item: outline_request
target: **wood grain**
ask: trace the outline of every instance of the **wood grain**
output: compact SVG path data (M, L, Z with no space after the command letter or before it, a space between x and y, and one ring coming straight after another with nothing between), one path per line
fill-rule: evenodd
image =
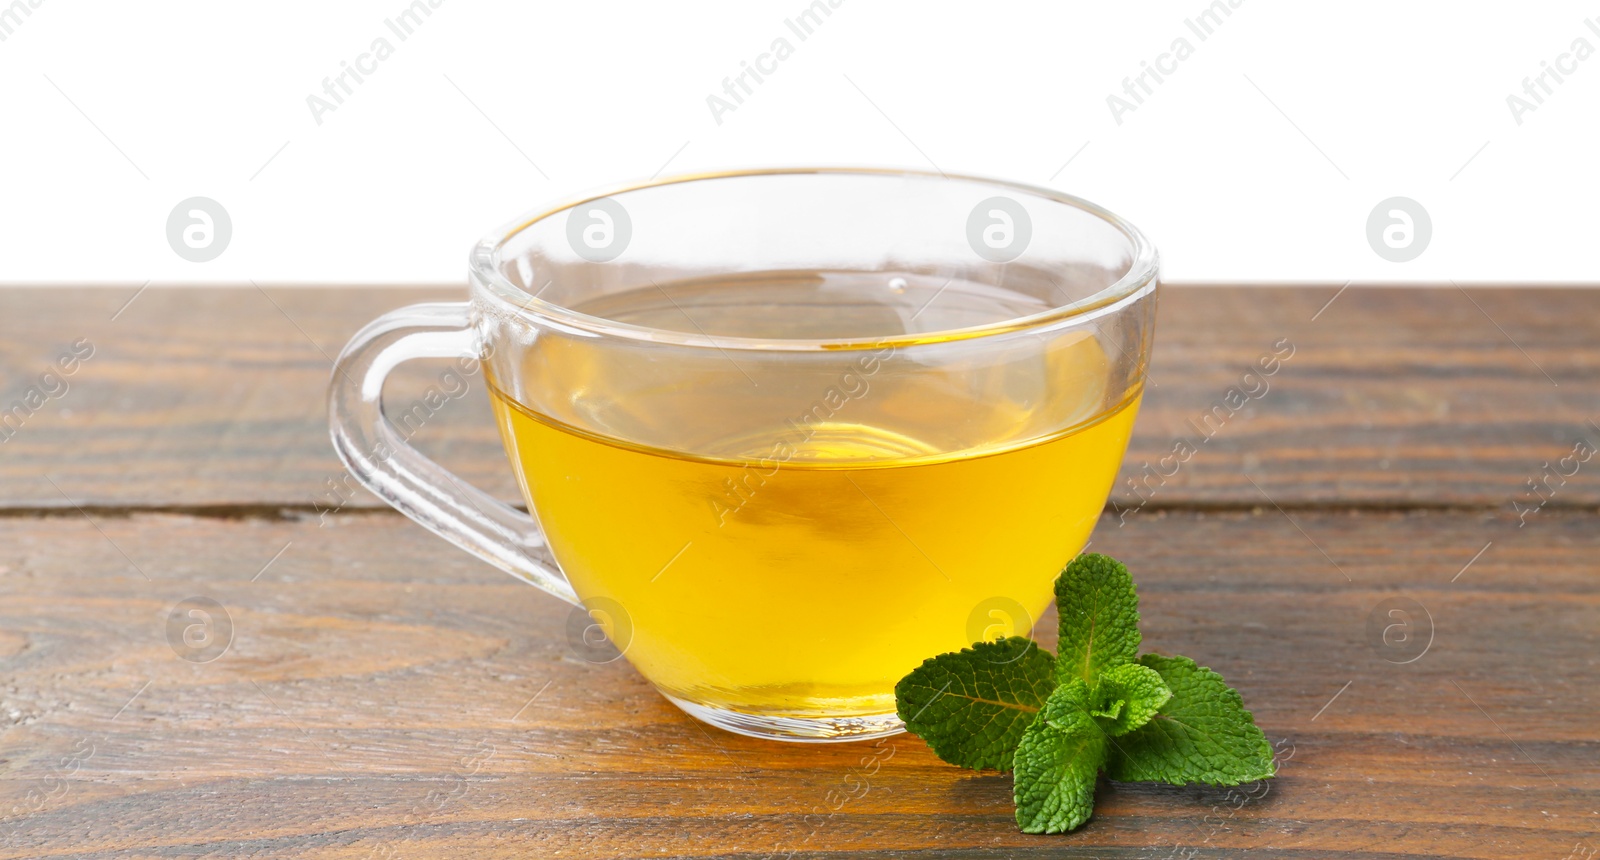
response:
M1147 649L1194 655L1235 683L1282 754L1282 774L1259 797L1215 789L1103 784L1095 819L1067 837L1024 837L1010 822L1010 779L944 766L917 739L805 747L745 739L700 726L670 706L624 662L586 662L566 641L567 609L390 514L317 519L222 518L164 514L0 518L0 651L5 671L0 740L0 858L77 857L882 857L892 848L930 857L1566 857L1574 845L1600 846L1600 743L1596 739L1600 532L1589 513L1549 509L1520 529L1514 516L1469 512L1266 511L1163 512L1101 523L1094 546L1128 561L1140 585ZM209 664L182 661L166 639L166 613L193 595L219 600L234 625L230 650ZM1367 618L1383 599L1415 599L1433 619L1433 645L1406 665L1368 637Z
M1540 504L1527 485L1581 441L1600 447L1600 289L1162 288L1153 379L1113 501L1123 507L1334 505L1511 507L1514 500ZM0 507L351 508L378 506L372 497L351 489L326 440L324 391L332 357L362 324L390 308L418 301L461 298L462 289L224 289L149 288L15 289L0 291L0 409L26 395L61 352L82 337L95 347L62 396L49 399L1 447ZM483 390L451 402L418 435L419 444L466 479L513 499L515 489L500 453ZM1294 356L1266 381L1264 393L1248 400L1175 471L1162 461L1236 388L1263 390L1243 376L1281 341ZM1593 466L1542 493L1547 508L1592 508L1600 504ZM391 385L390 396L401 405L417 398L442 368L407 367Z
M736 737L695 723L668 704L622 660L594 663L568 640L569 609L437 540L350 486L327 443L323 395L332 356L367 319L408 302L459 298L459 289L176 289L0 289L0 413L36 397L0 443L0 857L559 857L1316 858L1588 858L1600 855L1600 484L1594 459L1564 477L1545 472L1579 443L1600 446L1600 290L1164 287L1151 384L1122 477L1091 546L1128 561L1140 586L1147 649L1196 656L1238 687L1282 757L1281 778L1248 791L1102 783L1095 819L1069 837L1025 837L1011 824L1010 779L942 765L914 738L805 748ZM417 441L465 477L510 499L514 493L481 389L441 410ZM198 664L168 638L173 608L197 596L218 601L233 632L221 657ZM1258 391L1174 471L1166 457L1234 387ZM397 374L389 394L403 405L440 372L420 365ZM1295 353L1264 385L1243 375L1282 343ZM1382 639L1389 607L1411 612L1411 643ZM94 347L71 375L55 374L63 353ZM840 604L872 624L875 610ZM1050 614L1036 630L1053 643Z

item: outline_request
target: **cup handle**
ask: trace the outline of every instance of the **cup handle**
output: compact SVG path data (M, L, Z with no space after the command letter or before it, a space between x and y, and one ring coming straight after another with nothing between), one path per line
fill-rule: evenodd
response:
M365 326L347 345L334 366L328 395L330 428L334 448L355 479L385 502L445 539L518 578L574 605L580 600L561 572L535 519L468 484L409 445L382 410L383 382L394 366L411 359L465 357L479 361L479 342L466 303L429 303L409 306L387 313Z

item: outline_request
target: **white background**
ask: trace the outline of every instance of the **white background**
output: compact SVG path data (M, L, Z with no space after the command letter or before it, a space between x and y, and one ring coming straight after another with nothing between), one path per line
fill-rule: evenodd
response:
M0 45L0 282L396 283L462 281L466 249L486 231L549 200L656 173L757 165L858 164L940 168L1050 185L1102 203L1143 227L1162 250L1169 281L1594 281L1600 55L1584 62L1518 125L1506 100L1581 37L1600 50L1600 4L1282 3L1247 0L1203 42L1183 24L1206 8L1202 0L1110 4L844 2L803 42L784 26L805 3L529 3L447 0L404 42L383 25L405 2L106 2L43 0ZM1389 263L1368 247L1364 224L1377 201L1400 194L1420 201L1433 217L1433 242L1416 261ZM234 221L231 245L211 263L185 262L166 243L165 220L177 201L200 194L221 201ZM1195 53L1118 125L1105 99L1183 35ZM706 98L782 35L795 49L737 110L715 122ZM382 35L395 50L336 110L315 122L306 100Z

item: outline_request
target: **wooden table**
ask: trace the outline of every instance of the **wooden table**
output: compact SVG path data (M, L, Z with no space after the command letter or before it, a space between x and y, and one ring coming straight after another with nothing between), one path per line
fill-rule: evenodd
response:
M623 662L590 663L568 643L566 607L444 543L350 487L327 442L323 391L331 357L362 322L401 303L459 296L459 289L146 289L130 287L0 290L0 407L26 406L0 451L0 858L47 857L948 857L1590 858L1600 851L1600 462L1562 459L1600 444L1600 292L1576 289L1166 288L1152 383L1123 476L1093 546L1128 561L1142 590L1147 648L1194 655L1236 684L1285 759L1266 791L1103 785L1095 819L1071 836L1022 836L1011 822L1010 778L946 767L909 735L872 745L795 746L747 739L699 726L664 701ZM444 407L418 436L424 448L480 486L515 495L481 390ZM1280 341L1294 356L1176 471L1161 460ZM211 662L186 661L169 641L168 615L182 600L215 599L232 628L228 651ZM1390 607L1410 609L1416 639L1384 644L1381 619ZM391 382L392 397L407 401L439 372L423 365ZM46 375L63 353L93 349L69 377Z

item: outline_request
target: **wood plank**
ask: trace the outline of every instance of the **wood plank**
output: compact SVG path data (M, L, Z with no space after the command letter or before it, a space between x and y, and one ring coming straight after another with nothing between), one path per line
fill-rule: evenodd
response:
M1600 447L1600 289L1163 288L1153 381L1114 500L1122 508L1323 504L1530 507L1547 498L1546 509L1600 506L1597 467L1588 464L1560 483L1539 476L1582 440ZM0 447L0 508L236 506L265 510L337 505L348 496L348 509L377 506L372 497L350 489L327 441L323 393L333 356L356 328L384 310L416 301L459 298L461 289L148 289L127 305L135 288L17 289L0 290L0 408L25 396L63 351L82 338L95 354ZM481 388L450 404L419 433L420 444L467 479L512 499L514 492ZM1196 426L1276 343L1293 345L1294 356L1203 443ZM441 370L410 367L390 389L396 402L414 400ZM1179 440L1193 441L1196 454L1163 463Z
M701 726L673 709L624 663L585 662L565 641L567 610L390 514L294 519L200 517L176 514L7 516L0 528L0 858L224 855L359 858L400 856L547 857L877 857L892 849L923 850L930 857L1566 857L1575 845L1600 846L1600 663L1599 531L1590 512L1548 509L1519 529L1516 516L1466 511L1276 511L1148 512L1121 524L1108 513L1093 546L1128 561L1140 586L1147 649L1193 655L1235 683L1286 760L1263 796L1242 800L1228 790L1104 784L1095 820L1072 836L1024 837L1010 822L1010 780L942 765L915 738L806 747L751 740ZM219 600L234 625L230 650L210 664L181 661L166 640L166 613L193 595ZM1393 597L1417 601L1433 620L1432 647L1410 664L1368 637L1368 616Z

